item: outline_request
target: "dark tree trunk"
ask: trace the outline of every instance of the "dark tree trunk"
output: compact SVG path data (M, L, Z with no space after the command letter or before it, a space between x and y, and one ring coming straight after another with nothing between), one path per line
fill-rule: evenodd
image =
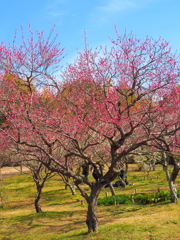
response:
M76 186L81 193L82 197L84 197L88 205L87 215L86 218L86 222L88 229L88 233L94 232L98 232L99 228L98 222L97 211L97 202L99 194L103 186L99 181L93 182L86 180L88 185L91 189L91 192L89 196L81 185L82 182L77 180L74 182Z
M119 163L117 163L110 167L108 172L97 181L95 182L90 181L84 178L83 178L85 184L86 184L91 188L91 192L90 195L87 194L85 190L81 187L81 183L84 182L80 180L75 180L74 182L76 186L81 193L82 197L84 197L85 198L88 205L87 215L86 219L86 223L88 228L88 233L94 232L98 232L99 231L99 227L97 213L97 203L98 197L100 192L103 187L104 186L108 184L108 185L118 176L119 172Z
M36 212L38 213L42 212L42 210L39 204L39 203L41 196L43 186L42 186L38 184L36 184L37 190L37 192L34 203Z
M128 171L128 163L126 161L125 166L125 170L127 174Z
M175 163L174 166L171 176L173 182L175 182L176 179L180 170L180 161L179 163Z
M87 201L88 203L88 207L86 223L88 228L88 233L94 232L98 232L99 228L97 214L97 196L90 196Z
M105 174L102 178L91 185L91 192L90 196L87 196L85 197L88 204L88 208L87 215L86 223L88 228L88 233L94 232L98 232L99 231L99 227L97 213L97 202L99 194L101 190L104 185L109 184L111 189L112 195L115 195L114 189L110 182L112 181L118 176L119 172L119 166L117 163L117 166L112 167L112 171L109 171L109 174Z
M39 204L39 203L41 196L42 190L44 186L45 182L47 179L49 175L50 174L46 174L46 176L42 179L40 179L39 175L39 171L37 172L33 172L33 178L35 182L36 186L37 192L34 202L36 212L38 213L42 212L42 210Z
M98 220L97 213L97 202L99 194L103 186L100 184L96 182L97 183L92 183L91 188L91 192L90 196L89 196L83 192L82 188L79 186L77 186L80 190L83 197L85 197L86 200L88 205L87 215L86 222L88 229L88 233L94 232L98 232L99 230Z
M22 162L20 165L20 173L22 176L23 172L22 167Z
M38 213L42 212L42 210L39 204L40 198L41 198L42 190L46 181L52 172L47 172L45 169L45 176L43 177L41 177L41 171L43 170L42 165L43 167L42 162L38 167L37 169L31 169L32 175L33 175L33 179L36 185L37 193L35 197L34 204L36 212Z

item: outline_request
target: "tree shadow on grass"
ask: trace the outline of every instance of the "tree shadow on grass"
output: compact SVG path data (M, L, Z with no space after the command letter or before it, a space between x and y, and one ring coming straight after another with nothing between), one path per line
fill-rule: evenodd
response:
M86 232L82 232L77 234L74 234L72 231L72 234L68 234L68 236L63 236L63 238L61 239L66 240L67 239L68 240L72 238L73 239L87 239L87 238L89 234L87 231Z
M150 205L150 207L161 206L165 206L171 204L172 204L170 200L168 201L158 202Z

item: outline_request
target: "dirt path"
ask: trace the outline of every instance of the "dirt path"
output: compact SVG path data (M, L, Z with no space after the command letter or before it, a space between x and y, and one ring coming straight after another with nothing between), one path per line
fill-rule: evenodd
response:
M24 173L30 170L28 168L23 166L21 170L21 167L6 167L0 168L0 179L4 179L2 178L12 175L20 173L18 174L22 173L20 172Z

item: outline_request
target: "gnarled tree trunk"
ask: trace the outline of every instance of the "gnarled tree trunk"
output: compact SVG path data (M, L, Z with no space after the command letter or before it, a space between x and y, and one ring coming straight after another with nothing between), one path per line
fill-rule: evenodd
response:
M47 179L50 174L51 173L47 173L45 177L42 180L39 176L39 171L35 172L34 170L33 174L33 178L35 182L36 186L37 192L34 202L36 212L38 213L42 212L42 210L39 204L40 198L41 198L42 190Z
M165 169L167 179L168 181L170 192L170 194L171 202L176 203L178 202L177 192L176 187L173 180L172 179L172 174L170 174L167 166L164 166L164 171Z
M89 196L87 194L85 191L78 182L79 181L75 181L75 183L77 187L81 193L82 196L86 199L88 206L86 221L86 222L88 229L88 233L94 232L98 232L99 228L98 222L97 211L97 202L99 194L103 186L98 182L89 182L89 184L88 184L91 189L91 192Z
M175 159L174 162L174 166L173 170L171 174L170 173L168 169L168 163L166 154L164 152L163 157L163 168L166 173L167 180L169 185L170 190L170 194L171 202L173 203L177 203L179 200L177 196L177 192L175 184L175 180L179 172L180 168L180 164L178 163L176 163Z
M98 224L97 211L97 201L95 198L91 200L89 200L88 206L87 217L86 222L88 229L88 233L94 232L98 232L99 228Z
M94 232L98 232L99 228L98 222L97 211L97 200L98 196L96 195L92 195L86 199L88 204L88 206L86 222L88 229L88 233Z
M42 186L38 185L40 186L37 186L37 192L34 202L36 212L38 213L42 212L42 210L39 204L39 201L41 197L42 190Z
M176 187L173 181L171 180L169 180L169 184L170 192L171 201L172 203L176 203L180 200L178 200Z

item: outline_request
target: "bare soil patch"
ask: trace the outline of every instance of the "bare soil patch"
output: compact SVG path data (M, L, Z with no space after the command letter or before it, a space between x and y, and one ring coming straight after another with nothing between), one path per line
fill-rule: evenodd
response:
M3 179L4 177L16 174L20 173L18 174L20 174L28 172L29 170L27 167L23 166L22 167L18 166L16 167L4 167L0 168L0 178Z

